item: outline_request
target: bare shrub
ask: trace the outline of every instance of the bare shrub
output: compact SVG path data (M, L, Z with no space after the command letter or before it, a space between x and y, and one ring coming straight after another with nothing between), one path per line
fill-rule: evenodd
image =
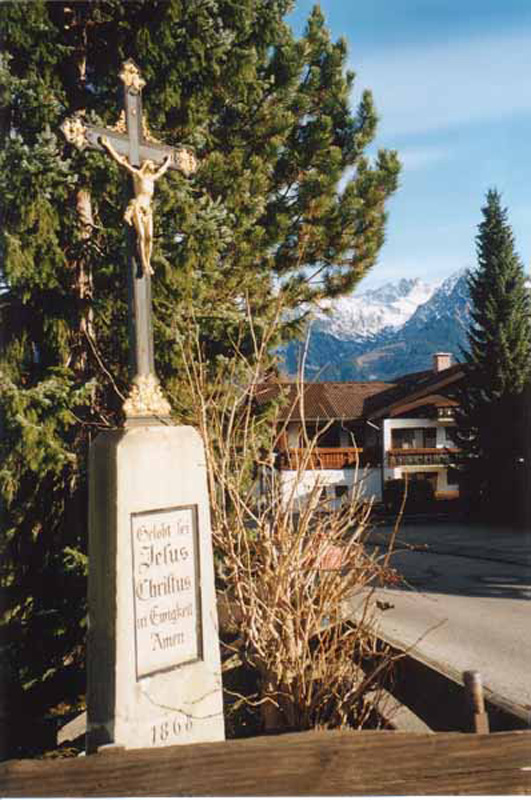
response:
M258 708L262 727L266 730L364 726L373 710L365 698L370 689L373 703L390 660L389 652L379 649L371 626L370 593L388 577L386 565L364 548L372 504L363 499L359 482L337 509L323 495L323 485L318 479L300 504L296 487L311 461L317 440L308 436L297 462L295 480L288 486L282 484L276 461L286 424L278 421L282 395L266 407L256 405L257 392L262 383L263 365L268 363L275 320L258 335L249 314L246 335L250 329L254 347L251 358L244 355L237 340L232 344L239 358L219 361L214 371L203 357L198 328L190 319L180 337L189 393L194 403L196 421L205 443L217 572L225 674L232 670L250 669L254 676L245 689L233 680L226 681L234 712L243 706ZM345 602L358 596L356 623L346 618Z

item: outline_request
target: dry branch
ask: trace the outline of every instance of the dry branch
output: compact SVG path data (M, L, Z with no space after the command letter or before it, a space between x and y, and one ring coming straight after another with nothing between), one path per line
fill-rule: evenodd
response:
M318 727L362 727L371 714L372 705L364 701L365 692L379 692L390 655L380 652L372 630L369 606L372 589L386 581L386 565L363 547L370 519L370 504L362 498L359 481L339 509L332 509L322 497L322 484L318 479L301 506L296 498L296 485L310 464L317 440L303 428L304 448L291 489L287 492L275 467L279 444L287 429L274 407L258 410L254 399L267 363L279 312L269 327L257 329L249 312L244 322L255 350L250 357L244 357L238 341L233 344L237 357L223 361L213 376L203 356L198 327L190 318L179 336L190 396L196 399L195 417L205 443L218 576L226 670L244 665L256 675L256 691L248 695L248 704L260 708L263 728L301 730ZM345 600L359 593L364 610L355 625L341 618ZM296 402L303 406L303 387L301 381ZM245 693L235 690L240 704Z

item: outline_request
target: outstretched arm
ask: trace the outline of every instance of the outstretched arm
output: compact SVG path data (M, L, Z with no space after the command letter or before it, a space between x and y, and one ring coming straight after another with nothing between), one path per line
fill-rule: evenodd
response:
M172 160L172 155L168 154L159 170L155 173L154 178L156 180L162 176L169 168L171 164Z
M118 163L123 166L132 174L136 174L138 170L137 170L131 165L126 157L118 153L113 146L109 140L106 136L101 136L100 141L101 145L105 148L114 159Z

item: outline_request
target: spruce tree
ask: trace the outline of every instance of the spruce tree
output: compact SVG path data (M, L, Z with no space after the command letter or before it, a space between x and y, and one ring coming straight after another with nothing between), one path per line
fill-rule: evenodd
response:
M507 210L502 207L499 193L495 190L488 190L477 237L477 270L469 274L468 283L471 301L471 321L468 333L468 348L466 352L467 378L461 396L462 407L458 417L460 444L463 451L467 489L472 503L486 518L513 521L522 517L524 471L529 468L529 447L524 434L524 390L531 377L531 310L524 269L515 249L513 233L508 222Z
M142 97L149 127L164 143L193 145L201 166L193 182L174 172L158 182L155 203L154 296L156 368L178 419L186 419L187 403L179 380L180 352L175 338L184 317L192 312L200 327L203 347L215 374L217 360L251 352L251 338L239 337L244 305L248 303L257 325L267 325L280 295L284 307L292 309L281 335L288 337L300 321L302 304L350 291L374 264L384 239L387 200L397 187L399 164L395 152L381 151L371 160L363 155L376 132L377 117L370 92L364 92L356 110L349 105L356 75L348 70L345 41L332 42L319 8L311 12L304 35L297 39L285 20L290 0L95 0L91 2L34 2L4 3L0 9L1 59L0 193L2 208L0 299L4 342L0 388L3 431L0 476L3 501L2 586L5 596L5 650L16 683L28 689L59 678L67 667L82 666L86 570L86 460L88 444L101 428L117 425L128 385L127 364L126 254L123 215L127 191L122 174L104 153L73 150L58 131L63 119L78 112L97 124L114 125L121 105L119 70L125 58L134 58L148 83Z

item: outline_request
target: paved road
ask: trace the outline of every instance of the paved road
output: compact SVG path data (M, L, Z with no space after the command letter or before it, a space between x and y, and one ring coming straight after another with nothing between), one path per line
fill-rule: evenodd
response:
M492 527L476 524L437 522L428 524L411 523L401 525L395 544L395 549L405 549L416 547L433 552L484 558L519 564L531 568L531 531L524 532L509 528ZM372 540L383 544L388 543L392 528L389 524L375 527L371 535Z
M405 578L406 586L376 592L372 603L382 637L407 648L414 647L415 655L449 675L459 677L464 670L476 669L481 672L486 690L518 706L531 709L531 535L492 529L471 528L463 525L436 524L406 526L401 529L391 563ZM391 529L377 529L371 540L386 541Z

